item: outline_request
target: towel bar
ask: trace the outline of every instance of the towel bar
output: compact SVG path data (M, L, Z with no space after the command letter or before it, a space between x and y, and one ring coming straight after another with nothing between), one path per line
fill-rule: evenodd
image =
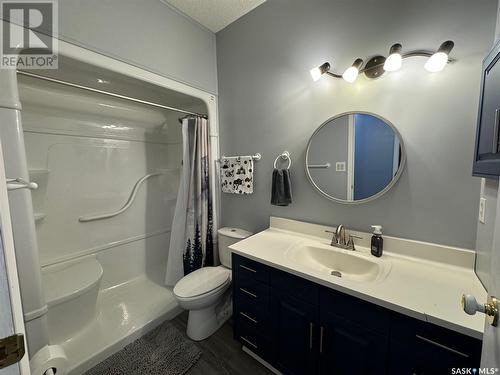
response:
M309 165L307 165L307 168L316 169L327 169L331 167L331 164L329 163L324 163L326 164Z
M220 160L234 158L250 157L254 160L256 161L261 160L262 157L260 153L258 153L254 155L238 156L227 156L223 155L216 161L222 161Z

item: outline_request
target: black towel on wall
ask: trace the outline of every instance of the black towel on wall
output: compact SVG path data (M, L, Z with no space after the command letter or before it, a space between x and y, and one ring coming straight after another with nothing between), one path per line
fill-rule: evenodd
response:
M288 206L292 201L291 187L290 174L288 169L274 169L272 177L272 189L271 204L278 206Z

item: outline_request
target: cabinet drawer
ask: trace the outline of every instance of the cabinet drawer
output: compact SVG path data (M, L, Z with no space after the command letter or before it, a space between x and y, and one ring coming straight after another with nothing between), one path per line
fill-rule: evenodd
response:
M348 295L325 287L321 288L320 297L320 311L321 315L326 314L334 315L354 324L365 327L371 331L380 333L387 336L389 334L391 315L390 311L376 305Z
M481 341L465 335L425 322L405 316L400 314L394 313L392 318L391 337L392 341L404 344L410 343L414 343L417 347L426 346L432 347L452 353L460 357L469 358L473 364L475 360L479 361L481 349Z
M234 283L233 295L237 304L241 303L254 305L255 306L262 310L267 310L269 301L269 286L258 281L249 279L236 279Z
M272 363L272 348L271 341L266 337L260 333L256 331L253 327L246 322L238 318L236 339L243 345L262 358Z
M270 326L269 321L269 310L265 307L239 300L234 309L234 316L236 320L246 323L251 326L256 330L266 335L269 331Z
M269 282L269 267L263 264L254 261L236 254L232 254L232 265L234 274L237 279L244 279L257 280L266 284L270 283Z
M296 276L279 270L273 269L271 273L271 285L274 290L278 291L282 294L293 296L295 298L314 305L318 305L319 301L319 286L302 278Z

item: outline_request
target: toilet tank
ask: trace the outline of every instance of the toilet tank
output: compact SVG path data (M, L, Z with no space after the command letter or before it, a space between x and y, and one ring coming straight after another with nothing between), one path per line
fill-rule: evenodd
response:
M248 231L238 228L225 227L218 230L218 241L219 257L222 265L228 268L231 268L231 251L229 248L229 246L246 238L254 234Z

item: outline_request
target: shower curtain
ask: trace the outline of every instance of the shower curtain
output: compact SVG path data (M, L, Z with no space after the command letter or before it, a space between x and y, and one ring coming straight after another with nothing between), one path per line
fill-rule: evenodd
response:
M213 216L213 207L211 185L212 177L210 171L210 166L213 161L210 145L209 124L207 119L200 117L185 117L182 121L183 149L183 164L173 223L172 226L165 281L166 285L172 286L184 276L202 267L214 265Z

